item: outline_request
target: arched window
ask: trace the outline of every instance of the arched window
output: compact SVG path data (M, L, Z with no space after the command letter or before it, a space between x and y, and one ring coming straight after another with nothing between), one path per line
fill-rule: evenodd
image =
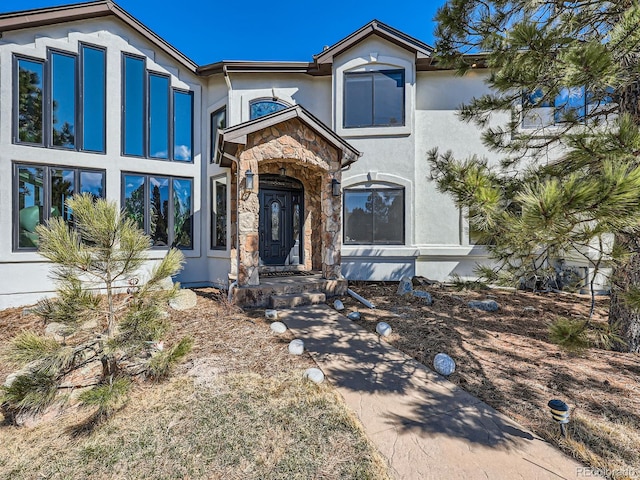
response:
M250 119L252 120L287 108L289 105L277 100L273 99L257 99L250 102Z

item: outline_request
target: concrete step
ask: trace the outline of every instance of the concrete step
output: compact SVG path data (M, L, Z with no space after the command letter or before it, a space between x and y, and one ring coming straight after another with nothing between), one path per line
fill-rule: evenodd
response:
M303 293L272 295L270 298L270 307L275 309L282 308L290 308L303 305L308 305L324 303L326 301L326 297L325 293L319 292L303 292Z

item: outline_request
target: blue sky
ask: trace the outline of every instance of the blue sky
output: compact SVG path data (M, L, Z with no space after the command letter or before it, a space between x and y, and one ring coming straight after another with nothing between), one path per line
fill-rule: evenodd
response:
M408 0L401 2L373 0L366 2L351 0L326 0L322 2L312 2L301 0L282 0L275 2L260 0L245 0L232 2L217 0L184 0L180 2L165 0L116 0L120 6L200 65L211 63L221 60L267 60L312 61L312 55L320 52L324 45L331 45L373 19L377 19L412 36L432 45L434 25L432 19L438 6L445 0ZM0 13L76 3L72 0L1 0Z

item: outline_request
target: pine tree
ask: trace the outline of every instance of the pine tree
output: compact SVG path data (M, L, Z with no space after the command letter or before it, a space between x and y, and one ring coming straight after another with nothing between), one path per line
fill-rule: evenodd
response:
M122 403L132 378L160 378L167 375L172 365L190 351L191 339L185 338L171 348L163 349L159 343L170 327L165 310L168 300L175 296L179 288L178 283L168 290L161 287L161 282L181 270L184 255L174 248L151 270L144 282L139 282L151 243L150 238L141 231L134 220L119 214L115 203L86 194L71 197L66 203L73 217L71 226L60 217L51 218L47 225L38 225L39 253L52 262L51 276L58 285L57 298L42 300L34 310L48 323L55 322L62 325L63 342L31 332L23 333L14 339L8 357L23 368L9 386L2 389L2 405L4 413L10 417L21 411L38 411L61 399L61 392L84 388L79 400L84 404L95 406L99 415L103 415ZM83 374L91 365L93 378L89 383Z
M464 75L481 61L491 72L487 82L491 93L470 101L460 109L460 118L483 128L483 141L488 148L504 155L499 165L492 165L482 158L455 159L450 152L429 152L432 174L441 190L452 194L459 205L468 209L470 225L483 233L491 256L497 260L498 270L482 269L485 276L512 280L533 275L548 276L554 259L583 256L592 268L613 266L610 325L620 327L625 342L618 347L640 352L640 240L639 236L640 192L640 64L640 6L630 1L585 1L567 2L528 0L507 1L450 0L437 12L436 58ZM492 115L505 112L510 120L503 125L496 125Z

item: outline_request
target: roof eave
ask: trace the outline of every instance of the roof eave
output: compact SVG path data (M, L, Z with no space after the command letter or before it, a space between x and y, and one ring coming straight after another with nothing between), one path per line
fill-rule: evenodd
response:
M112 15L119 19L132 28L192 72L196 72L197 64L190 59L120 7L111 0L100 0L91 2L15 12L0 15L0 32L7 32L56 24L104 17Z

